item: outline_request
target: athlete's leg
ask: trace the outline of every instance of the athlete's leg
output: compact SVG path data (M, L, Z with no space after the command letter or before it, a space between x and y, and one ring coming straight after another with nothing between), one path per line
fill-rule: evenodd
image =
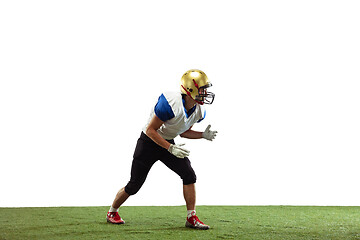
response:
M196 214L195 208L196 206L196 193L195 188L196 176L189 159L187 158L180 159L170 154L165 154L160 160L168 167L180 176L183 181L183 190L184 198L186 202L187 212L187 218L185 226L188 227L198 229L203 229L205 230L210 228L209 226L200 221Z
M150 166L145 166L144 164L140 163L138 159L134 159L133 161L131 173L131 178L129 182L124 188L120 189L116 195L112 205L109 210L108 214L107 215L107 221L114 224L122 224L126 222L120 217L120 216L118 212L119 209L122 204L127 200L129 196L137 193L143 184L152 165Z
M116 195L116 196L113 202L112 206L114 209L118 209L128 198L130 196L129 194L125 192L125 187L123 188L121 188Z
M195 184L189 184L187 185L183 185L183 193L186 204L187 209L188 211L193 210L195 210L196 201L196 197Z
M137 193L145 181L149 171L158 158L157 156L158 152L156 148L154 148L154 143L149 142L147 137L143 133L139 139L134 153L131 171L131 176L130 180L126 186L122 188L118 191L107 215L107 221L111 223L117 224L121 224L125 223L118 214L118 210L121 205L128 199L130 195L133 195Z
M123 204L130 195L125 192L125 188L121 188L116 195L115 199L108 212L107 215L106 220L107 218L107 222L114 224L124 224L125 222L120 216L118 212L119 207Z
M179 175L183 181L183 193L187 208L187 210L195 210L196 198L195 184L196 180L196 176L194 171L188 158L185 158L181 159L169 154L164 158L160 160L169 168Z

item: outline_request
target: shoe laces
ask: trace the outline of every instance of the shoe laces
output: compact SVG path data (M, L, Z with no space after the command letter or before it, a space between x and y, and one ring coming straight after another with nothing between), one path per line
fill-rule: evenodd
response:
M205 225L203 222L199 220L199 218L195 215L190 218L191 220L192 218L192 222L195 224L197 222L201 223L199 224Z
M118 213L118 212L111 213L110 211L109 216L110 217L115 219L113 220L120 220L121 218L119 214Z

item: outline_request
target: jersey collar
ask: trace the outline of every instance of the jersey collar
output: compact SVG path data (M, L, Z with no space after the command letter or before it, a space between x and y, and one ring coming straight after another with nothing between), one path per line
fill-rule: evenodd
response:
M193 107L188 111L186 110L185 105L185 99L184 98L182 99L184 111L187 118L189 118L191 114L195 111L196 107L196 105Z

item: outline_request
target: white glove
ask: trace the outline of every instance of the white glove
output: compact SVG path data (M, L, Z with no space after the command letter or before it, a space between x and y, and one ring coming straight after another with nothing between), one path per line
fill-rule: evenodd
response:
M211 140L215 139L217 132L218 131L211 131L210 129L211 125L208 125L204 132L202 133L202 137L210 141L213 141Z
M181 158L188 157L190 153L190 151L182 147L182 146L186 145L184 143L182 144L171 144L168 150L170 153L179 158Z

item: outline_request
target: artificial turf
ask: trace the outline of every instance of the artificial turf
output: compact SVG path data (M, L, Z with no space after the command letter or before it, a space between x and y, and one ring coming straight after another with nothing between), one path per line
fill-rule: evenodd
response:
M185 220L186 210L184 206L146 206L142 207L126 206L120 208L120 214L127 224L122 225L115 225L107 223L105 218L109 207L58 207L36 208L0 208L0 239L130 239L154 239L158 240L167 239L262 239L285 239L290 240L297 239L302 240L313 239L335 240L360 239L360 207L329 207L307 206L197 206L197 212L200 220L211 226L211 230L197 230L185 228Z

